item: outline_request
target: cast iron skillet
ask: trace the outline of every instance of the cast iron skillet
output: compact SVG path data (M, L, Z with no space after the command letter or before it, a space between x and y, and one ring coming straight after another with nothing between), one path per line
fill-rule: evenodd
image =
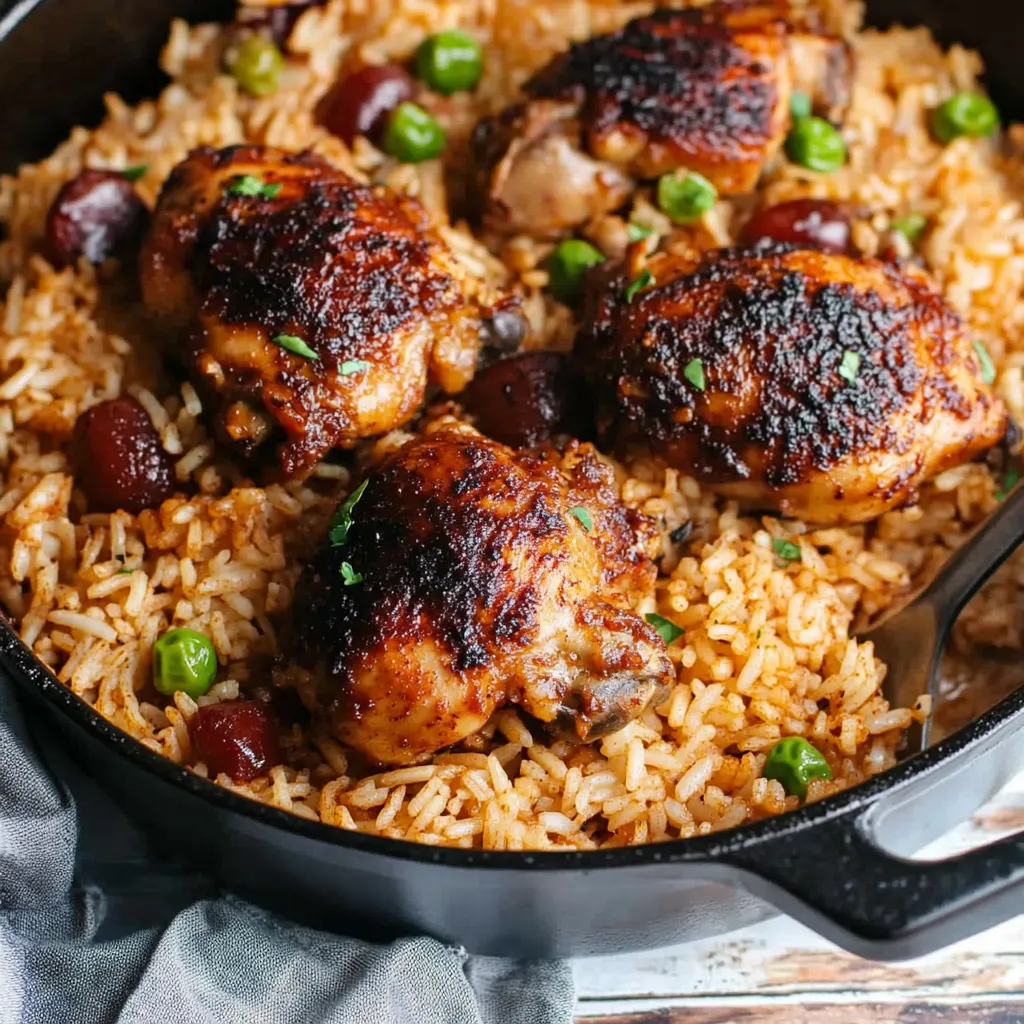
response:
M783 910L856 953L891 960L918 955L977 932L1019 912L1024 891L1024 834L943 862L921 863L902 858L970 813L1014 774L1024 757L1017 737L1024 724L1024 691L1018 692L943 743L848 792L789 814L714 836L611 851L530 854L439 849L349 833L247 801L170 763L115 729L62 685L27 651L7 625L0 627L0 670L10 677L85 767L131 813L162 838L163 848L195 857L225 888L315 926L377 937L419 931L466 946L471 952L522 957L606 953L661 945L732 930ZM0 23L0 171L45 154L74 123L93 123L101 114L98 98L110 88L134 98L159 87L154 58L172 16L230 17L230 4L199 0L23 0ZM1024 97L1024 71L1016 60L1015 43L1024 38L1024 9L1011 14L1001 0L881 3L875 14L931 24L943 37L982 47L988 57L997 96L1005 106Z

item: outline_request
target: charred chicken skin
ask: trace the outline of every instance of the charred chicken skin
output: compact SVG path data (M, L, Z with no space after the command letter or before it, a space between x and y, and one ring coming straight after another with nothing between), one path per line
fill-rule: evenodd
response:
M599 409L599 432L606 442L627 446L640 442L725 495L817 523L858 523L912 500L920 484L931 475L964 462L1001 440L1006 428L1006 410L987 385L964 323L917 268L817 251L776 246L723 251L689 259L664 253L646 263L654 285L627 298L626 290L639 271L641 255L633 250L625 262L592 275L576 352L590 376Z
M249 456L267 442L282 440L278 458L286 475L304 475L331 449L382 433L406 421L422 403L428 378L455 393L472 378L480 345L481 316L472 282L429 226L424 211L414 200L360 184L311 153L294 154L255 145L220 150L197 149L172 172L161 194L140 262L144 300L156 318L184 340L184 359L202 393L217 404L217 427L224 438Z
M582 743L617 730L662 696L675 675L662 639L632 608L637 595L650 595L656 572L650 557L657 543L652 521L619 503L608 468L587 445L578 447L572 469L562 469L538 453L516 452L467 428L450 428L407 442L370 473L340 545L327 544L301 577L295 598L295 657L313 669L314 691L303 695L340 741L385 764L412 764L473 734L502 706L516 704L556 733Z
M705 175L724 196L751 192L764 166L777 154L790 125L790 98L795 87L808 94L819 110L839 117L845 104L852 72L851 54L845 42L822 34L808 12L797 13L785 0L748 4L717 2L701 8L657 11L633 20L620 30L575 44L525 83L523 100L497 116L479 123L474 136L474 160L485 222L494 229L552 237L617 208L629 194L636 179L650 179L682 167Z

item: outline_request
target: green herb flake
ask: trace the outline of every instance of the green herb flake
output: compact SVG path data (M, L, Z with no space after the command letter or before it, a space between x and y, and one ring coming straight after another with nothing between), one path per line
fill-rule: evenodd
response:
M344 502L336 511L332 517L328 536L332 547L339 547L346 543L349 530L353 522L352 511L364 493L368 484L368 480L363 480L349 495Z
M148 171L149 165L145 164L141 164L126 168L121 171L122 176L130 182L135 182L142 178Z
M990 354L987 347L983 341L976 339L972 344L979 360L981 376L985 384L989 385L993 384L996 378L996 370Z
M651 286L655 283L654 276L648 268L644 268L638 276L630 282L625 293L625 302L630 303L638 293Z
M653 626L667 646L684 634L684 630L676 625L668 619L656 613L649 613L644 616L646 622Z
M319 361L320 359L319 355L305 343L301 337L282 333L277 335L271 339L273 343L278 345L286 350L295 354L312 360Z
M861 358L860 354L852 350L844 351L838 372L841 377L851 384L855 382L861 365Z
M628 226L628 239L631 244L648 238L655 234L655 229L651 227L638 223L630 222Z
M340 376L347 376L355 374L368 369L371 365L368 361L360 359L355 359L342 362L339 366L337 371Z
M783 538L776 538L773 542L773 549L776 554L787 563L801 560L801 551L798 544L790 540Z
M131 567L124 567L117 570L116 573L118 575L128 575L133 574L136 570Z
M913 246L919 242L928 225L928 218L920 214L909 214L905 216L893 219L890 225L892 230L904 236L908 243Z
M280 191L283 183L267 183L255 175L246 174L234 178L228 188L229 193L236 196L257 197L268 199L273 199Z
M702 359L696 358L688 362L684 368L683 373L684 377L696 388L701 391L705 390L706 384Z
M580 506L576 506L569 509L568 513L576 518L588 533L593 529L593 522L590 512L584 507Z
M810 116L812 112L812 101L810 96L806 93L796 90L791 93L790 104L790 108L791 114L794 119L798 119Z
M1021 478L1021 469L1017 466L1012 466L1007 469L1000 487L996 492L994 496L997 501L1002 502Z
M346 561L341 563L340 571L345 586L355 585L363 581L363 576L355 571L349 562Z

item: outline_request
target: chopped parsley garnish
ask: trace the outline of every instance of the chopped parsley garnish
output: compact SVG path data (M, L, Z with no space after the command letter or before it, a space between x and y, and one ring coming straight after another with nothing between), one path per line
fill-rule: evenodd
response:
M121 171L122 176L130 182L135 182L142 178L148 171L149 165L145 164L141 164L126 168Z
M1010 466L1007 470L1005 474L1000 488L996 491L994 496L997 501L1003 501L1021 478L1021 469L1017 466Z
M581 524L588 533L593 529L593 521L590 513L585 507L579 506L575 506L568 510L569 514L575 517Z
M227 189L232 195L273 199L280 191L283 183L267 183L255 175L248 174L235 177Z
M670 644L676 639L684 634L684 630L673 623L668 619L656 613L647 613L644 617L646 622L653 626L666 645Z
M648 226L632 222L628 224L628 239L631 244L651 237L655 232L653 228Z
M706 385L703 365L701 359L697 358L687 363L683 371L684 377L695 387L700 391L704 391Z
M773 549L776 555L787 562L801 561L801 551L798 544L790 540L783 538L776 538L773 542Z
M305 343L301 337L282 333L272 338L273 343L278 345L286 350L303 357L313 360L320 361L319 355Z
M838 372L841 377L851 384L855 382L861 365L861 358L860 354L852 350L844 351Z
M654 276L648 268L644 268L638 276L630 282L625 292L625 299L627 303L632 301L638 293L654 284Z
M355 585L363 581L363 576L355 571L349 562L345 561L341 563L340 571L345 586Z
M812 112L812 101L809 95L800 91L795 90L791 93L790 104L790 109L792 117L796 119L810 116Z
M368 361L359 359L347 360L341 363L338 368L338 374L342 376L346 376L355 374L369 368L370 364Z
M116 571L116 575L127 575L135 573L135 569L131 567L122 567Z
M979 360L981 376L984 382L988 385L993 384L996 378L996 371L990 354L984 342L979 339L974 339L973 346Z
M344 502L336 511L332 517L328 536L332 547L342 546L346 543L349 530L353 522L352 511L361 498L368 484L368 480L363 480L349 495Z
M928 225L928 218L920 214L909 214L903 217L893 219L890 225L892 230L904 236L908 243L913 246L919 241Z

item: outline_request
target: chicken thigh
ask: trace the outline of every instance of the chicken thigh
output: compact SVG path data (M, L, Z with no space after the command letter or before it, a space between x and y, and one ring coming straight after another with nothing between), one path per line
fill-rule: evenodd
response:
M723 251L692 259L663 253L647 261L649 287L628 295L629 284L641 274L642 255L635 246L624 262L592 274L576 352L591 381L599 409L599 432L605 441L623 446L640 443L725 495L817 523L858 523L913 499L919 485L931 475L964 462L1000 440L1006 430L1005 408L982 378L980 362L964 323L917 268L823 252L777 246Z
M478 125L474 137L474 162L484 221L494 229L552 237L619 207L638 179L650 179L682 167L705 175L723 196L748 193L783 142L790 125L790 98L795 87L807 92L820 111L839 117L846 101L853 66L847 44L822 33L810 13L781 0L741 5L721 0L698 9L662 9L635 19L619 30L575 44L525 83L523 101Z
M566 467L535 453L517 452L464 427L446 429L406 443L369 474L362 491L336 514L329 542L304 572L296 592L293 647L296 659L313 670L314 690L303 695L342 742L385 764L413 763L476 732L503 704L517 705L558 734L583 743L620 728L665 692L675 673L660 635L631 609L651 594L656 573L651 557L658 543L652 521L618 502L610 470L587 445L568 453Z
M385 432L407 420L422 402L428 377L449 392L458 391L472 378L480 345L481 317L476 285L429 226L424 211L414 200L360 184L311 153L293 154L257 145L196 150L173 171L164 187L141 258L142 291L149 309L183 347L183 357L204 397L218 406L217 425L224 438L248 456L266 443L282 439L278 457L287 475L303 475L333 447Z

